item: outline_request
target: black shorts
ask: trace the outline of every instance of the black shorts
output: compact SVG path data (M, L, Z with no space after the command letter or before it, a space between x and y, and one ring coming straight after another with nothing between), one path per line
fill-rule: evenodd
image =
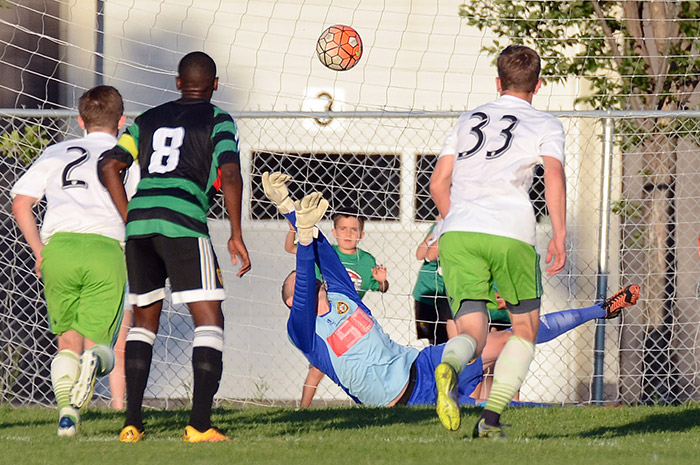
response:
M166 277L170 280L171 300L174 304L204 301L223 301L225 297L221 272L217 259L209 239L189 237L175 238L156 235L145 238L129 238L126 243L126 257L129 287L129 303L142 307L165 298Z

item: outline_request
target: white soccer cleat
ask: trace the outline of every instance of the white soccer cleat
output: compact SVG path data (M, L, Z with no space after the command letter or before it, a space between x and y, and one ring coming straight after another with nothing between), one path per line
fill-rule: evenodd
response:
M80 371L78 379L71 388L70 395L70 405L76 409L79 409L86 405L91 399L94 392L94 386L99 366L99 359L95 352L91 350L85 350L81 356L80 361Z

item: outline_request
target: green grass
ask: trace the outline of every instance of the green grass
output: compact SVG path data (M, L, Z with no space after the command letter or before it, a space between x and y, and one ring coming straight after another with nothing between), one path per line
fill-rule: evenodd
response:
M188 416L188 410L150 411L145 414L147 438L138 444L121 444L117 437L123 422L123 413L107 410L89 410L84 413L81 434L76 438L57 438L56 433L57 420L55 410L42 408L0 409L0 463L13 465L28 464L125 464L132 465L219 464L361 464L514 464L529 465L672 464L676 465L700 463L700 405L687 406L530 408L508 409L503 420L512 423L507 441L470 440L469 435L480 410L463 408L463 426L458 432L449 432L440 425L432 409L403 407L390 409L351 408L331 408L300 410L279 408L216 409L213 421L232 438L232 442L213 444L186 444L181 439Z

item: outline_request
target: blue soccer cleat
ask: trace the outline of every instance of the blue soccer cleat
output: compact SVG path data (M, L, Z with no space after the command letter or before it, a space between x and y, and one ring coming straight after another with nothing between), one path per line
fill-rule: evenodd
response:
M59 420L59 424L57 434L60 437L74 437L77 433L78 428L75 420L69 416L65 415L67 416L62 416Z

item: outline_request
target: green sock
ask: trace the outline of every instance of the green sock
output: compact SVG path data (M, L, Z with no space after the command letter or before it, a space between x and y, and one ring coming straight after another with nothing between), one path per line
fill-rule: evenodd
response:
M492 386L485 409L500 414L513 398L522 385L524 379L528 372L530 364L534 357L534 345L528 341L517 336L511 336L506 343L495 364L493 382Z
M473 360L476 352L476 341L470 336L466 334L460 334L455 337L447 341L444 348L441 361L442 363L446 363L452 367L458 376L462 372L467 363Z
M70 350L61 350L54 358L51 364L51 377L53 388L59 409L59 415L64 415L70 413L69 410L74 410L70 405L70 391L72 386L79 376L79 355ZM75 419L77 422L77 412L74 413Z

